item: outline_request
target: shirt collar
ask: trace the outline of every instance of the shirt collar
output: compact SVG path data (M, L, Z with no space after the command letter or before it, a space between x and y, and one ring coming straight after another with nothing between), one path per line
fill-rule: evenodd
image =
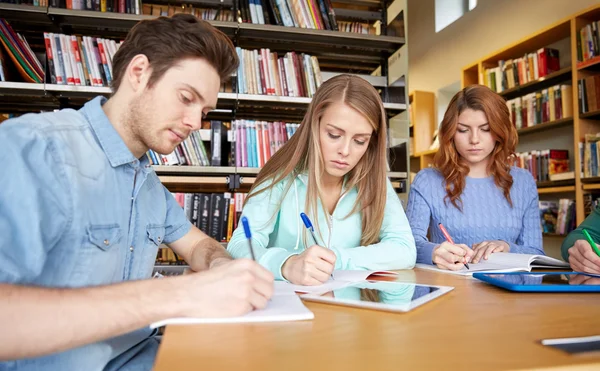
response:
M112 167L117 167L129 163L136 163L137 160L131 152L106 115L101 106L108 100L103 96L99 96L85 103L81 111L88 121ZM142 156L142 164L144 160L146 156Z

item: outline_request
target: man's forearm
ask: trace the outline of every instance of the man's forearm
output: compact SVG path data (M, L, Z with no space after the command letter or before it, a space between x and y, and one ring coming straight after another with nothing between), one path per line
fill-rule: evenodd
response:
M175 288L177 277L158 280L150 280L131 282L108 286L76 289L58 289L0 284L0 296L2 300L0 307L0 319L2 326L0 333L0 360L8 360L39 356L62 351L127 333L146 326L153 322L178 315L177 310L173 305L157 304L164 299L164 293Z
M232 258L225 248L218 242L210 237L207 237L200 240L193 249L192 257L189 263L190 267L193 271L202 271L211 268L213 264L217 264L220 262L232 260Z

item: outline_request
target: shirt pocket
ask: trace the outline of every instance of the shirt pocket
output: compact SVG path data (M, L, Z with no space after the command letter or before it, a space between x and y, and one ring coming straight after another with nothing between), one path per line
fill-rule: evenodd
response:
M124 268L123 239L122 228L116 224L91 224L86 228L82 245L79 252L79 260L75 269L73 281L76 285L83 286L107 284L122 281Z
M155 264L159 248L163 243L166 231L166 226L162 224L148 224L146 227L146 234L145 243L142 250L143 255L140 260L142 265L140 267L140 275L139 279L144 279L150 277Z

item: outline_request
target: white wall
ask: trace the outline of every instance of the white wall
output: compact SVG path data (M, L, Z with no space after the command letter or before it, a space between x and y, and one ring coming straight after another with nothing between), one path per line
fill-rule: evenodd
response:
M408 0L407 9L408 19L407 26L409 69L409 89L435 92L460 80L462 68L537 31L571 15L597 4L599 0L479 0L477 6L462 17L439 32L435 34L435 0Z

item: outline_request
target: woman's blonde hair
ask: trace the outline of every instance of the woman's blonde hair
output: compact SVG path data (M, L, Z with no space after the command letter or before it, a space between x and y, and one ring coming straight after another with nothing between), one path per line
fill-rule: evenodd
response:
M367 245L379 242L380 229L382 224L386 200L387 164L387 136L385 111L379 94L372 85L360 77L344 74L329 79L320 86L312 100L298 130L280 150L276 152L261 170L246 200L269 190L290 175L289 181L284 187L283 195L286 194L298 174L308 173L308 183L305 209L308 216L317 224L317 197L323 200L320 180L325 171L325 166L321 150L319 138L320 120L329 106L338 103L343 103L363 115L373 127L373 132L366 151L355 167L347 174L346 191L357 186L358 196L351 213L362 212L362 226L361 245ZM319 226L315 225L316 229L320 231Z

